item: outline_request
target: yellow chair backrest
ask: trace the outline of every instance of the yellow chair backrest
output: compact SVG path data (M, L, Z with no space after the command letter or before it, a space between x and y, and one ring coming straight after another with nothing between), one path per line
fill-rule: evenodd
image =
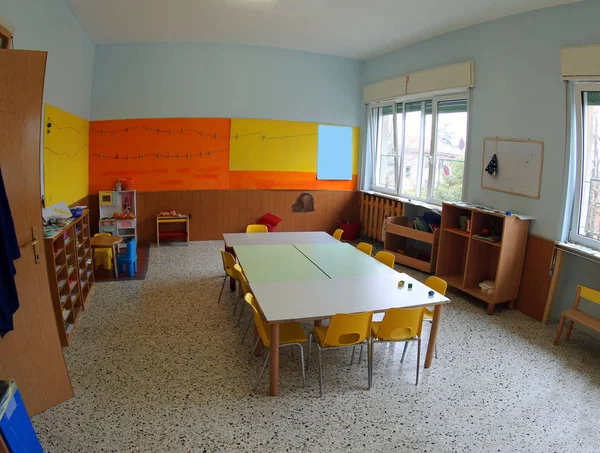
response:
M591 302L598 304L600 304L600 291L599 291L580 285L579 284L577 288L580 292L580 297L581 297Z
M247 294L251 292L247 279L240 265L236 264L234 267L238 274L238 280L240 283L242 287L243 294L244 296Z
M226 273L231 277L235 278L237 271L233 268L236 264L236 260L234 256L230 253L220 249L221 257L222 255L223 268Z
M270 329L267 322L263 318L257 305L256 300L252 294L253 293L248 293L244 296L244 300L251 306L254 314L254 322L255 326L264 346L266 347L270 347Z
M342 237L344 231L341 229L336 229L333 235L334 238L339 241Z
M381 340L396 341L400 341L420 336L423 322L424 308L407 309L401 308L391 308L386 311L377 333L377 338Z
M266 225L256 224L251 224L246 227L246 233L268 233L268 229Z
M441 294L441 295L445 295L447 288L447 282L440 278L435 276L431 276L426 279L426 280L424 284L435 291Z
M395 256L392 253L384 251L380 251L375 255L375 259L393 269L394 269L395 260Z
M357 249L365 253L370 256L371 256L373 248L374 247L370 244L364 242L360 242L356 247L357 247Z
M371 326L372 312L366 312L357 314L337 314L333 316L329 325L323 346L332 347L348 346L361 343L370 336Z

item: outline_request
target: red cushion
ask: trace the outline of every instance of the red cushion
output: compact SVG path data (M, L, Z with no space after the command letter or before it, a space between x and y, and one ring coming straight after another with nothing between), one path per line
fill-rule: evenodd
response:
M269 225L273 226L277 226L282 220L282 219L272 214L268 213L264 215L256 222L259 224Z

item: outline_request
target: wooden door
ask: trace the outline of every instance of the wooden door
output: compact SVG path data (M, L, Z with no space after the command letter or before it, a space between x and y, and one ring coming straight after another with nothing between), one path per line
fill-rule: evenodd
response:
M15 379L31 416L74 396L62 351L52 305L43 246L40 179L40 138L42 122L42 105L46 58L46 52L10 50L0 50L0 166L12 213L19 244L25 244L32 240L32 227L36 228L40 245L40 260L36 265L33 246L21 247L21 258L15 261L17 290L19 294L20 306L14 317L14 331L7 333L0 343L0 379Z

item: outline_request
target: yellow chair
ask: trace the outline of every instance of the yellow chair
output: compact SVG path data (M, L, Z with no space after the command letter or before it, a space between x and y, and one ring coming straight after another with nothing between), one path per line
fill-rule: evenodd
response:
M416 341L418 342L416 381L415 385L417 385L419 380L421 345L421 335L424 312L423 308L406 309L400 308L394 308L386 310L383 320L380 322L372 322L372 327L373 345L380 342L405 342L405 345L401 360L403 364L407 348L409 342Z
M113 256L113 252L112 248L96 248L95 251L95 266L99 266L101 263L104 269L111 270L112 268ZM98 233L93 236L98 237L113 236L109 233Z
M357 249L370 256L372 255L373 246L370 244L364 242L360 242L356 247Z
M427 278L424 284L430 288L444 296L445 296L447 289L447 282L440 278L435 276L431 276ZM433 323L433 310L428 308L424 308L424 321L428 322ZM437 343L436 341L435 352L435 358L438 358Z
M342 229L336 229L333 234L333 236L336 240L341 241L342 236L344 232Z
M394 269L395 260L395 256L392 253L384 251L381 251L376 254L374 258L380 262L388 266L393 269Z
M371 326L372 312L366 312L357 314L337 314L333 316L328 326L314 326L309 337L308 356L310 358L311 345L313 337L316 339L316 343L318 356L319 378L319 383L320 397L323 393L322 350L349 347L367 344L368 348L368 388L371 389L372 377L372 357Z
M305 377L304 354L302 344L308 341L305 331L299 323L295 322L289 322L279 324L280 347L289 346L298 346L300 351L302 378L302 385L305 386ZM263 318L255 298L251 292L245 295L244 299L252 308L254 315L254 321L258 334L257 340L252 350L249 362L251 362L260 340L265 348L270 348L270 326ZM253 390L256 391L270 357L270 349L266 356L259 375Z
M223 270L225 271L225 275L223 281L218 301L219 304L220 302L226 281L228 277L232 278L236 280L239 278L238 271L235 269L236 261L235 257L230 253L220 249L221 257L222 255Z
M251 293L250 287L246 277L240 265L239 264L235 264L234 268L238 276L239 287L239 291L241 296L240 299L242 299L242 303L235 327L239 327L244 310L246 304L244 304L243 299L246 295L246 294ZM237 311L238 301L235 306L234 313Z
M246 233L268 233L268 229L266 225L256 224L250 224L252 225L248 225L246 229Z
M589 314L579 309L580 298L583 298L589 301L600 305L600 291L595 290L585 286L577 285L576 295L573 308L561 313L561 317L554 342L558 346L566 318L570 321L565 337L565 340L569 340L575 322L579 323L588 328L600 334L600 319Z

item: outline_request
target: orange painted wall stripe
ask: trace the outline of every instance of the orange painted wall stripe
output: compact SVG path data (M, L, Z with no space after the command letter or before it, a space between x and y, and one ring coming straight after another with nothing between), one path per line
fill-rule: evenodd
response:
M357 190L357 175L353 175L353 179L345 181L335 181L317 180L316 172L295 172L263 171L230 171L229 186L230 189L276 189L319 190Z

